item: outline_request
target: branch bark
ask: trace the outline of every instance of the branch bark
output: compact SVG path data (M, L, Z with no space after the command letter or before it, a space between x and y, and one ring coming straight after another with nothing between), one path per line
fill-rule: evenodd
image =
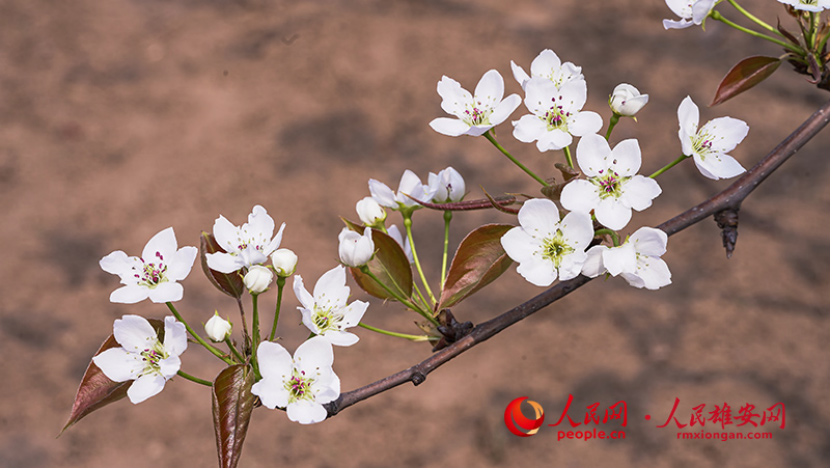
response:
M459 355L570 293L592 280L582 275L574 279L556 284L539 295L496 317L475 327L469 334L421 362L406 369L370 384L342 394L334 401L326 405L329 416L333 416L342 410L375 395L408 382L418 385L425 381L428 374ZM658 226L670 236L723 210L737 210L746 197L789 158L824 128L830 121L830 106L827 104L815 113L752 168L726 189L707 200Z

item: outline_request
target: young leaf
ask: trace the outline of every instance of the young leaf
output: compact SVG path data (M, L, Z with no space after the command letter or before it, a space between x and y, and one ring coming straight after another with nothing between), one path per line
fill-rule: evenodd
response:
M754 56L742 60L733 67L726 75L720 83L713 101L710 106L719 104L757 85L770 76L781 65L781 60L778 58L759 56Z
M214 236L206 232L202 232L200 239L200 259L202 268L211 283L222 292L234 298L239 299L246 291L242 278L237 272L226 274L212 270L208 267L206 254L218 252L224 252L217 242Z
M214 381L212 389L212 407L219 462L221 468L232 468L237 466L242 450L254 404L255 398L251 391L254 380L254 376L250 368L242 364L235 364L221 371Z
M490 224L479 227L467 235L458 248L451 265L439 302L439 309L451 307L493 281L509 268L512 261L506 254L500 242L501 237L514 226L505 224Z
M372 235L376 251L374 256L367 265L368 269L388 288L406 298L411 298L413 282L410 264L401 246L393 238L379 230L373 228ZM357 284L367 293L377 298L395 300L388 291L369 276L361 272L360 268L349 268ZM345 219L343 219L348 228L359 233L363 232L363 226L356 224Z
M86 370L78 389L69 419L61 431L60 435L88 414L109 404L117 401L127 396L127 390L134 381L116 382L109 379L91 360ZM120 346L112 334L111 334L98 350L94 356L106 350ZM164 325L163 321L151 319L150 323L157 332L161 341L163 341Z

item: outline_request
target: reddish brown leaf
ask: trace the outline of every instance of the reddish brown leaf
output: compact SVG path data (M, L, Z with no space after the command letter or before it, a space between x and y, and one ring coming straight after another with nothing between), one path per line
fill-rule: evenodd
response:
M70 416L66 424L61 431L60 435L77 422L90 413L127 396L127 390L133 381L121 382L115 382L109 379L91 360L86 370L78 389ZM111 334L98 350L94 356L108 349L121 346ZM163 342L164 322L151 319L150 322Z
M730 99L760 83L772 74L781 65L781 60L778 58L759 56L755 56L744 59L735 65L726 75L721 82L719 86L713 101L710 106L717 105Z
M439 301L439 309L453 306L493 281L509 268L512 261L506 254L500 242L501 237L514 226L503 224L488 224L480 227L469 233L461 243L455 255Z
M222 292L234 298L239 299L246 291L241 277L237 272L226 274L212 270L208 267L206 254L221 252L225 252L219 245L213 235L203 231L200 240L200 258L203 271L214 286Z
M242 450L255 400L251 390L254 380L254 376L250 368L242 364L236 364L225 369L215 378L212 390L212 407L219 462L220 466L224 468L231 468L237 466Z
M373 258L367 265L370 272L374 275L389 289L405 298L410 298L412 293L413 281L410 264L401 246L392 237L376 229L372 229L372 236L376 251ZM388 300L395 300L388 291L369 276L357 268L349 268L357 284L366 292L375 297ZM343 219L348 228L359 233L363 232L363 226Z

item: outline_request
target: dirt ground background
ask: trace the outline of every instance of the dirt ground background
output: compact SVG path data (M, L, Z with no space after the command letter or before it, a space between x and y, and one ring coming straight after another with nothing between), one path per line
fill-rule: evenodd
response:
M98 259L116 249L136 255L153 233L173 225L181 245L194 244L220 213L239 225L257 203L287 225L282 244L301 255L299 271L309 284L337 263L338 215L354 218L354 202L367 195L370 177L395 185L406 167L424 177L451 164L463 174L475 199L483 193L535 192L535 185L483 139L444 137L426 125L442 113L434 86L444 73L471 90L484 72L495 67L506 80L507 93L522 93L511 77L510 59L525 67L545 47L582 66L590 91L587 107L607 117L607 96L616 84L629 81L651 97L636 123L622 120L612 139L639 138L647 174L679 155L676 108L687 94L701 107L702 122L725 114L748 121L751 131L734 155L749 168L830 97L784 67L758 89L714 109L705 108L723 74L737 61L749 55L779 55L777 48L718 25L664 32L660 20L672 17L662 1L491 1L305 1L0 1L0 243L4 248L0 285L0 341L4 357L0 419L0 466L215 466L216 458L208 389L182 380L171 381L160 395L136 407L124 400L92 414L58 439L86 365L118 317L129 312L162 319L167 309L149 302L128 306L107 302L119 279L100 270ZM284 413L256 409L240 465L258 466L829 466L829 137L828 129L761 186L742 207L739 245L731 261L725 259L717 227L709 220L672 237L665 258L673 273L673 285L655 292L633 289L620 279L594 282L439 369L420 387L403 386L346 410L330 421L309 427L290 423ZM509 400L526 395L544 406L549 424L557 420L569 394L575 397L569 416L581 420L585 406L626 401L630 410L625 440L557 441L554 427L525 440L509 434L502 421ZM758 412L780 401L787 407L786 429L766 424L774 440L677 441L675 428L661 428L678 396L677 418L686 421L695 405L755 405ZM347 391L411 366L430 355L427 347L359 331L359 344L336 350L335 369ZM665 193L627 227L658 224L728 185L706 180L687 162L659 179ZM482 322L540 292L512 270L454 311L459 319ZM197 268L186 281L180 311L197 327L215 310L238 319L233 301L212 289ZM432 279L437 279L441 216L423 211L416 214L416 236ZM513 139L507 122L497 129L501 142L538 173L551 175L553 156ZM374 301L364 320L383 328L414 332L412 313ZM221 363L194 345L183 358L184 370L201 377L213 378ZM287 294L281 331L291 351L304 339L293 294ZM475 213L455 217L451 243L484 222L517 223L506 214ZM785 16L778 2L747 2L768 22Z

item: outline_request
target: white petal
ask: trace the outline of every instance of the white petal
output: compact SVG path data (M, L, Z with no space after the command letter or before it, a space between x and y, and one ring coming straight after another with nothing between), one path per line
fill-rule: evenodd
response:
M167 269L165 274L169 280L177 281L185 279L189 275L199 250L196 247L186 246L175 252L168 263Z
M513 136L518 140L525 143L530 143L535 141L547 132L547 125L542 119L537 116L532 114L522 116L519 120L511 122L514 127L513 132Z
M302 277L299 275L295 275L293 283L293 289L297 299L306 309L313 309L315 305L315 300L313 296L307 291L304 285Z
M560 223L559 228L563 234L570 246L578 252L583 252L590 243L594 237L594 231L592 221L588 214L579 212L570 212L564 217Z
M155 374L151 374L149 375L144 375L135 380L129 388L127 392L128 397L133 404L138 404L159 393L163 390L166 382L163 376Z
M588 181L581 179L574 179L567 184L562 190L560 198L561 205L567 210L588 213L595 208L596 205L600 203L597 187Z
M549 78L559 73L561 66L561 61L557 55L550 49L545 49L532 61L530 69L533 76L545 77Z
M498 71L493 69L486 72L477 84L474 94L474 100L477 106L481 106L487 108L493 108L502 100L504 93L504 82Z
M580 273L585 276L593 278L606 272L603 259L603 253L610 248L601 245L597 245L592 247L586 252L587 256Z
M288 380L293 372L293 363L292 358L286 349L274 342L262 342L257 349L258 362L260 367L260 371L263 377L276 380Z
M185 352L187 348L187 334L185 325L183 323L176 321L175 316L166 316L165 321L164 348L167 353L174 356L178 356Z
M549 287L558 277L558 272L551 262L538 257L534 257L526 260L517 267L517 272L523 276L528 282L541 287Z
M215 221L212 231L215 238L220 247L224 250L230 253L235 253L239 251L238 247L238 240L239 232L238 228L225 218L224 216L220 215Z
M272 238L274 231L275 224L273 219L261 205L255 205L248 217L248 223L244 225L243 229L247 230L247 235L253 240L267 244Z
M272 377L265 377L253 385L251 390L252 394L259 397L263 405L270 409L281 408L287 407L289 400L289 392L284 388L284 383L281 379ZM291 374L291 370L288 372Z
M689 27L693 25L693 22L689 20L673 20L663 19L663 26L666 30L673 29L684 29Z
M625 227L632 217L632 212L631 208L626 206L614 198L610 197L601 200L595 210L595 216L599 223L613 230L619 230Z
M350 290L346 285L346 269L342 266L338 266L328 271L320 277L315 286L313 296L317 305L324 310L335 308L343 307L346 303Z
M490 123L492 127L500 124L508 118L519 106L522 100L518 94L511 94L503 100L497 105L489 118Z
M531 258L535 252L540 249L540 240L535 239L524 231L522 227L514 227L501 237L501 245L511 259L518 263L522 263Z
M177 356L173 356L168 358L160 360L158 364L161 373L164 379L169 379L177 374L181 367L181 359Z
M749 127L744 121L729 117L720 117L707 122L700 131L700 134L708 134L712 136L712 145L711 150L718 153L726 153L731 151L748 135Z
M691 18L692 14L691 4L691 0L665 0L667 7L672 11L681 18Z
M172 257L177 249L177 244L173 228L170 227L159 232L150 239L143 249L142 256L145 262L149 262L161 254L161 259L168 263L168 257Z
M562 107L563 111L575 114L582 109L586 102L587 96L587 86L585 80L574 80L563 85L557 93L558 98L558 102ZM597 130L590 132L595 132L600 128L600 124ZM601 119L599 115L598 117L599 121ZM601 120L601 126L604 122Z
M302 324L308 328L312 334L317 335L321 335L321 330L312 318L313 310L308 309L300 307L297 307L300 312L302 316L301 320Z
M110 302L117 303L130 304L139 302L148 298L149 294L149 289L143 286L139 286L134 284L122 287L112 292L109 298Z
M137 354L147 349L153 349L158 339L156 331L145 318L137 315L124 315L121 319L114 320L114 337L119 344L129 352Z
M277 233L271 241L261 250L265 256L271 255L280 245L286 224L282 223Z
M644 210L652 205L652 200L662 193L661 189L658 183L653 179L640 175L636 175L621 185L622 196L618 199L621 203L637 211Z
M734 158L728 155L709 154L704 160L698 156L694 156L693 159L697 167L703 175L711 179L726 179L735 177L746 171Z
M603 253L603 261L606 269L612 276L617 276L623 273L635 273L637 266L637 259L635 247L632 243L626 243L618 247L610 248Z
M459 119L440 117L441 118L436 118L429 123L430 127L437 132L444 135L454 137L460 136L466 134L471 129L470 125ZM379 204L384 205L380 201Z
M463 89L459 83L447 76L443 76L441 80L437 83L437 92L443 99L441 106L444 111L451 115L461 116L467 105L473 101L473 98L469 92Z
M643 287L650 290L654 290L667 285L671 284L671 274L667 265L664 261L656 257L648 257L647 259L639 262L639 267L637 274L641 279L643 283Z
M359 341L359 337L355 334L343 331L331 330L324 333L321 337L325 339L335 346L347 347L355 344Z
M183 298L184 290L182 285L176 282L172 282L163 282L148 290L148 296L152 302L157 303L175 302L180 300Z
M639 254L651 256L662 256L666 251L668 237L666 233L662 230L650 227L642 227L634 232L631 236L630 240Z
M516 81L520 84L522 88L525 88L525 83L531 78L520 65L519 67L512 59L511 64L512 73Z
M520 209L518 215L518 220L524 231L533 236L539 238L547 237L554 232L556 226L560 221L560 216L557 207L554 202L548 199L539 198L527 200Z
M331 368L334 358L332 347L330 342L320 337L314 337L307 340L298 347L294 354L294 360L295 366L300 372L304 372L308 375L312 374L318 368L322 369Z
M599 131L603 125L603 120L599 114L591 111L581 111L569 118L567 126L570 134L580 137L593 134Z
M680 104L677 110L677 115L680 127L679 132L679 136L682 146L683 154L688 155L693 155L692 137L696 135L699 119L699 109L688 95Z
M545 152L551 150L560 150L572 144L572 135L559 129L555 129L542 134L539 138L536 145L540 152Z
M534 77L527 82L525 90L526 94L524 102L529 111L538 116L543 117L552 108L553 100L560 96L559 92L555 84L547 79L538 77Z
M562 257L560 266L558 268L558 279L563 281L575 278L580 274L587 255L584 251L577 251Z
M144 367L141 356L127 352L126 350L120 347L108 349L92 358L94 363L111 381L120 382L136 379Z
M611 161L610 168L620 176L627 177L635 175L640 168L642 161L640 148L636 139L629 139L622 141L613 148L610 155Z
M371 196L382 206L390 208L399 208L395 200L395 195L391 189L385 184L375 179L370 179L368 183Z
M584 174L591 177L596 177L605 173L610 166L611 161L609 159L611 152L609 145L605 138L596 134L590 134L580 139L576 148L576 158L579 166Z
M694 24L699 25L708 15L714 6L716 0L697 0L692 6L692 19Z
M229 274L242 269L245 265L243 258L239 255L235 256L228 253L217 252L215 253L206 253L206 261L209 268L217 272Z
M341 311L344 316L341 324L346 328L357 326L363 317L369 305L367 302L355 300Z
M288 405L286 409L288 418L292 421L302 424L311 424L321 422L325 420L327 415L326 409L322 405L305 401L298 401Z
M132 277L132 267L137 264L136 258L129 257L124 251L114 251L103 258L98 262L100 266L105 272L121 276L125 273L129 273Z

